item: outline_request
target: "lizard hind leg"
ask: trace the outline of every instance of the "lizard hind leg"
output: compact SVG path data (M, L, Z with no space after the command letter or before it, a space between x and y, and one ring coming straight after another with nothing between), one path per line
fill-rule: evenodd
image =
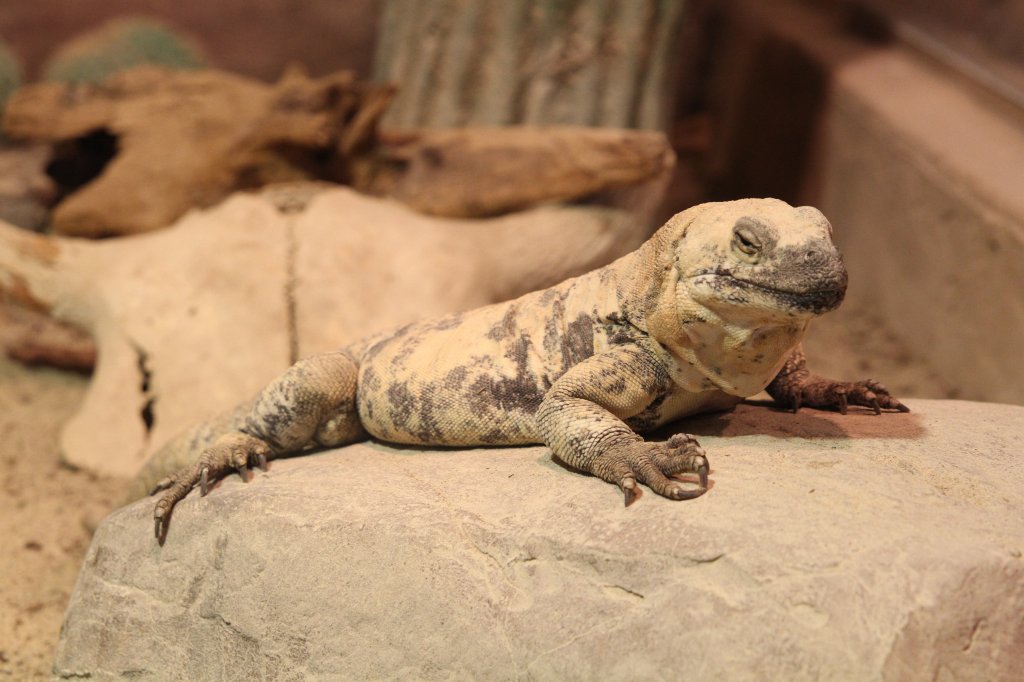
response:
M202 451L196 462L159 481L151 494L162 493L154 509L155 533L161 542L166 533L172 509L198 484L203 495L209 491L210 481L216 480L232 470L237 470L244 480L248 480L247 468L256 465L266 468L266 461L272 457L299 453L312 445L334 446L357 440L365 435L356 410L357 364L349 354L341 351L309 357L297 363L266 387L248 407L238 412L232 426Z
M352 401L340 406L337 410L321 423L314 435L315 442L319 445L327 447L333 447L355 442L368 437L356 410L354 395Z

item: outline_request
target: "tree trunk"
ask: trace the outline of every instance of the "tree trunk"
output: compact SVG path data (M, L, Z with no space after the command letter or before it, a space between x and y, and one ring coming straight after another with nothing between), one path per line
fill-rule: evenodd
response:
M451 127L469 125L565 124L666 130L671 112L685 0L386 0L379 35L375 77L398 84L400 91L384 119L385 125Z

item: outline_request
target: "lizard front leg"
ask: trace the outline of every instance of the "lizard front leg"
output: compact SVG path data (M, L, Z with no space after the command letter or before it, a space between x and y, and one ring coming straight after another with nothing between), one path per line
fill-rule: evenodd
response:
M883 409L910 412L908 408L890 394L884 384L871 380L852 382L843 382L829 379L812 374L806 367L806 361L802 348L797 347L773 381L766 387L766 391L778 402L792 408L795 413L802 405L822 409L838 409L839 413L846 414L850 404L872 408L879 415Z
M264 469L269 458L298 452L313 445L336 446L366 437L355 407L357 366L351 356L342 351L314 356L298 362L261 392L237 429L223 434L201 453L196 461L157 483L151 494L163 492L154 509L155 531L158 540L164 537L173 507L198 483L202 496L207 494L210 482L235 469L247 481L247 467L258 464Z
M703 494L707 488L708 460L693 435L677 434L665 442L645 442L624 423L623 419L639 413L650 404L659 393L668 388L670 380L665 370L651 351L638 345L621 345L594 356L574 366L555 382L547 392L537 412L538 427L545 442L558 458L570 465L618 485L623 492L627 507L638 495L637 481L647 485L658 494L673 499L689 499ZM670 477L683 472L699 474L700 485L678 481Z

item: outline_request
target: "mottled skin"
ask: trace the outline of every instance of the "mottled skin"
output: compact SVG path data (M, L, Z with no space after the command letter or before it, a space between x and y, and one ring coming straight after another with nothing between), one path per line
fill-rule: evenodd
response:
M767 199L700 205L675 216L641 248L603 268L511 301L410 325L339 351L303 359L270 385L253 402L180 438L155 456L141 480L150 485L167 471L185 466L159 482L155 491L163 491L155 510L157 536L162 538L173 505L198 483L205 494L209 480L235 468L244 476L249 465L316 446L336 446L370 436L390 442L443 446L545 444L565 463L619 485L630 503L643 483L659 494L674 499L693 498L707 490L708 459L694 437L680 434L664 442L645 442L638 434L691 414L727 408L765 389L785 406L846 409L849 404L905 411L905 407L876 382L841 383L809 374L799 345L812 318L836 308L843 300L848 278L825 217L815 209ZM673 478L680 473L696 473L700 483Z

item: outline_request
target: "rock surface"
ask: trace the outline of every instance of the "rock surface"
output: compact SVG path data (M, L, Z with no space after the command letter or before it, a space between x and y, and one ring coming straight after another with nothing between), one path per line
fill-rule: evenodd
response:
M712 462L713 488L697 501L671 502L648 493L627 510L609 484L562 469L543 447L435 452L370 443L276 463L247 484L229 478L203 500L194 494L178 506L163 547L152 538L152 501L142 501L108 516L94 538L68 609L54 667L57 676L259 679L678 679L1022 679L1024 671L1024 471L1017 453L1024 434L1024 408L990 404L917 400L910 415L834 414L803 410L797 416L757 404L680 423L676 427L699 434Z

